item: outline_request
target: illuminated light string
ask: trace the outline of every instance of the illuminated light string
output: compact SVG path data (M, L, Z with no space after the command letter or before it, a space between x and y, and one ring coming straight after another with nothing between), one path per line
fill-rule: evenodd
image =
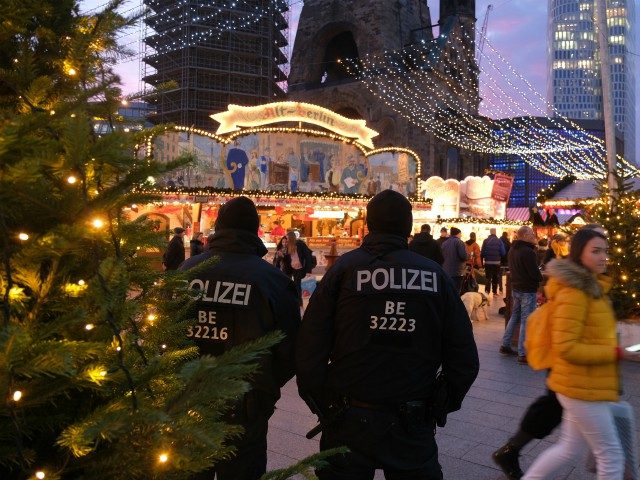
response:
M403 65L398 67L398 62L393 62L395 63L394 67L402 74L406 73L407 69L416 71L415 65L418 65L428 57L424 52L417 52L420 58L416 59L411 52L409 48L401 56ZM431 77L435 75L439 76L444 81L448 84L451 90L455 90L456 88L452 83L450 77L447 77L440 72L439 69L435 68L433 69L429 69L428 73L430 74L427 78L434 83ZM447 107L457 111L464 115L467 109L463 106L459 108L449 104ZM563 138L562 147L557 147L554 149L566 149L566 138ZM377 73L379 69L378 65L376 65L370 69ZM441 85L437 83L435 92L441 91ZM486 121L484 121L479 123L480 126L486 128ZM410 57L411 65L407 65L407 57ZM504 153L521 153L508 151ZM424 65L419 70L425 70ZM473 83L473 81L469 82L467 78L468 83ZM427 100L432 100L432 97L431 97ZM467 48L463 45L463 49ZM431 101L426 104L432 103Z
M596 176L602 176L602 171L597 166L597 162L589 162L588 157L586 162L591 163L591 168L593 168L595 172L597 172ZM582 153L584 157L585 153L589 158L594 154L589 150L585 150L587 147L582 144L578 144L579 148L582 149ZM569 161L574 164L575 164L577 160L572 151L569 155L573 158ZM562 135L561 140L562 138L563 145L566 145L568 142L566 135ZM549 129L541 126L540 130L545 131L545 133L549 133ZM380 69L376 64L375 68L377 71L378 76L380 73ZM518 151L514 152L506 152L509 153L517 153L522 154L525 152ZM593 175L586 175L582 174L581 176L586 177L595 176ZM420 60L424 59L426 55L422 54ZM498 98L504 98L504 95L497 95ZM520 121L524 120L527 121L526 117L525 119L520 119ZM537 122L535 122L535 118L533 121L539 125L541 125ZM583 137L578 139L584 141ZM392 85L397 86L396 82ZM433 118L429 120L438 120ZM564 163L560 166L564 167ZM557 171L554 175L558 175ZM415 62L415 57L412 61ZM565 127L560 126L561 129ZM587 146L594 146L592 144ZM407 71L405 69L403 73ZM531 163L531 158L529 158L529 159ZM475 140L478 141L477 137ZM567 148L563 146L562 148ZM581 171L577 173L582 173ZM573 141L572 143L576 144ZM428 100L432 100L431 98ZM428 102L431 103L433 102Z
M589 175L586 177L598 177L603 176L602 167L599 166L600 158L592 149L600 146L600 142L591 142L581 149L580 154L589 156L589 159L584 159L588 166L595 170L595 175ZM572 131L572 135L579 135L586 138L595 138L580 128L580 130L573 133ZM557 122L552 118L547 118L547 120L558 128L566 131L566 127ZM539 128L545 128L534 117L532 120ZM489 63L498 69L492 58L487 56ZM502 95L497 95L493 94L498 98L502 98L505 93L500 86L500 91ZM511 83L510 79L505 76L504 79L516 89L518 88ZM492 82L497 84L497 81L490 75L486 75ZM535 104L529 100L530 107L538 108ZM523 92L520 92L523 98L529 99ZM544 112L541 112L544 117Z
M433 118L430 120L434 120L438 123L443 127L445 127L446 126L439 122L437 122L437 119ZM430 101L424 103L429 104L433 103L431 98L426 99L424 100L428 100ZM408 97L413 101L415 101L415 95L411 96L413 97ZM397 83L393 82L395 83L392 83L393 86L397 86ZM451 108L451 106L448 107Z
M479 122L472 117L466 114L464 107L459 107L456 105L448 104L447 107L456 111L459 111L461 115L465 116L476 123L476 126L484 127L485 131L491 135L495 135L494 129L488 129L485 121ZM502 152L507 154L519 153L523 153L522 149L513 150L512 147L508 147ZM562 147L545 148L550 151L566 150L566 138L564 138ZM441 80L446 82L452 90L455 88L452 84L449 78L446 77ZM430 72L443 78L443 75L436 69L434 69ZM496 149L495 145L492 145L487 149L494 152ZM437 85L438 89L434 89L434 92L441 90L440 85ZM474 137L473 142L476 143L479 139ZM530 148L524 152L528 153L533 150ZM427 101L426 106L434 102L431 101ZM425 98L425 100L432 100L432 96L431 98ZM427 78L431 79L432 75L429 75ZM435 82L431 80L434 85L435 87ZM423 54L421 58L425 58ZM415 58L411 61L415 62ZM407 70L403 69L401 70L405 71ZM545 151L540 149L540 151Z
M485 36L485 42L501 61L506 64L510 71L523 81L531 92L543 101L546 107L554 111L556 117L561 118L565 121L570 123L575 130L583 132L586 136L592 139L596 143L601 146L602 150L606 153L606 149L604 140L592 134L581 127L570 119L560 114L551 103L546 100L524 77L520 74L515 69L493 46ZM618 162L631 173L637 175L639 172L637 168L621 156L617 154ZM487 58L489 57L485 54L482 54ZM523 94L524 99L528 97Z
M411 109L411 106L406 104L403 100L407 99L412 102L416 102L416 97L414 93L413 95L407 95L404 99L402 98L396 99L399 101L388 101L384 96L380 96L389 106L393 108L397 111L402 115L406 116L409 120L415 120L415 117L406 114L406 109ZM444 130L447 126L438 121L433 115L428 121L438 124ZM404 104L402 108L398 108L397 103L399 102ZM392 81L391 87L397 86L397 82ZM554 176L558 174L551 171L548 172ZM432 103L432 98L429 98L427 104ZM445 140L450 140L450 137L441 137ZM541 170L546 170L541 164ZM372 89L372 93L376 94L377 92ZM489 152L493 150L488 149ZM477 142L480 139L476 139Z
M214 36L221 37L223 33L230 31L240 31L247 29L267 16L273 14L282 14L290 8L286 2L270 2L266 9L258 7L251 11L246 12L238 19L223 19L215 18L222 15L239 13L238 8L239 4L248 5L246 1L237 1L222 5L199 4L197 8L214 9L212 13L205 15L198 15L197 9L191 8L177 17L171 14L169 10L160 11L151 16L154 21L152 27L156 33L148 37L145 42L156 51L155 55L164 54L176 50L191 46ZM162 28L162 24L181 22L209 22L209 25L188 25L184 23L172 28ZM148 44L157 42L165 44L166 48L160 49ZM189 28L200 30L185 36L184 31ZM180 2L175 7L184 9L186 2ZM170 39L170 43L160 41L162 37ZM179 34L177 38L171 34ZM154 5L149 4L152 10ZM152 23L147 19L147 23Z
M555 150L566 150L566 147L567 143L572 143L576 146L582 150L581 154L585 155L585 154L591 157L592 153L591 151L585 149L593 146L593 144L589 145L579 144L576 145L575 142L571 142L571 139L567 139L566 135L562 135L561 138L562 141L564 146L560 149L556 148ZM591 163L591 168L596 172L596 176L602 176L602 171L597 167L595 162L591 162L588 162L588 158L587 161L587 165ZM572 151L569 151L569 155L573 158L571 158L569 163L577 164L576 163L577 160ZM379 76L381 72L382 69L377 65L375 65L372 69L377 71L375 73ZM516 151L514 152L506 152L509 153L517 153L522 155L528 153L525 151ZM582 172L575 172L581 174L582 177L590 177L595 176L592 174L588 175L584 175L584 173ZM433 120L434 121L444 127L440 122L437 122L437 118L436 120L433 116L429 120L434 124ZM535 164L539 163L537 162L532 161L533 159L531 155L528 156L530 157L525 160L529 160L529 163L537 163ZM546 132L544 133L549 133L549 129L541 126L540 130ZM423 53L418 60L418 62L425 59L426 55ZM558 172L549 171L549 173L554 174L552 175L558 176ZM395 107L395 102L386 102L389 104L393 107L394 105ZM497 98L503 98L506 96L502 95L496 95ZM545 170L543 166L541 165L535 165L541 167L540 170ZM412 61L415 65L416 60L414 57ZM559 165L562 167L566 166L565 165L565 163ZM406 68L405 70L404 68L402 73L406 73ZM430 102L428 103L432 103L432 98L429 98ZM397 83L393 83L393 86L397 86ZM415 97L415 93L414 96L410 97L413 100ZM526 119L519 119L520 121L525 120L526 122ZM540 123L536 122L534 118L534 122L539 124ZM413 65L409 67L413 67L415 69L414 65ZM463 114L466 110L462 110ZM475 137L475 141L479 140ZM583 137L578 139L583 140ZM464 45L463 46L463 48L467 48ZM377 92L371 92L375 94ZM449 105L449 108L451 108L451 105ZM530 126L534 126L531 124L530 122ZM518 127L519 129L522 127ZM555 135L558 136L558 134ZM564 127L559 127L562 128Z

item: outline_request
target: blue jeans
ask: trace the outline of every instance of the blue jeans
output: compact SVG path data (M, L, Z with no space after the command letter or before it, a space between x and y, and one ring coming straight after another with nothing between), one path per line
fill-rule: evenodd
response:
M518 346L518 355L525 356L524 344L526 329L526 322L529 315L536 309L536 292L529 293L527 292L520 292L516 290L512 290L512 295L511 316L507 325L505 331L502 341L502 346L511 348L510 347L515 327L520 323L520 328Z

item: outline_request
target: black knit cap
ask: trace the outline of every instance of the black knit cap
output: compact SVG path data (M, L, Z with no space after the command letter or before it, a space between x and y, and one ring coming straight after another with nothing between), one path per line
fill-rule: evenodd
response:
M256 235L259 227L259 219L255 205L249 198L242 196L233 199L224 204L219 210L217 219L215 225L215 230L232 229L239 229L248 231Z
M374 196L369 202L367 206L367 225L370 232L375 233L385 233L394 234L405 237L409 236L412 230L412 208L410 203L405 196L393 190L387 189Z

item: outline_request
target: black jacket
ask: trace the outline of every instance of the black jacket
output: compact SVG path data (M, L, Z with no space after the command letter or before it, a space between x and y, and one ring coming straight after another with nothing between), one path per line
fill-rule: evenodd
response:
M374 404L396 405L411 400L429 399L433 395L437 370L442 366L447 379L448 411L456 411L477 375L479 366L478 355L468 315L450 279L436 263L408 250L406 239L395 235L372 233L366 236L361 247L342 255L319 283L309 302L302 324L296 348L296 373L299 390L304 399L308 395L321 400L335 394Z
M256 235L244 230L225 229L217 231L213 240L209 243L207 252L188 259L181 265L180 270L187 270L214 256L220 260L202 270L197 268L189 279L190 288L205 291L197 304L196 321L187 334L198 346L202 354L218 355L234 346L256 339L273 330L280 330L286 334L286 338L272 349L273 355L262 359L259 372L252 379L252 385L257 389L267 393L274 399L280 398L279 389L294 375L294 343L300 324L300 313L295 285L287 276L261 258L267 251L262 242Z
M534 245L528 242L517 240L513 242L508 255L508 260L510 275L512 289L520 292L531 293L536 292L543 277L538 267L537 256Z
M312 269L312 250L307 246L305 242L301 240L296 240L296 248L300 262L302 265L302 270L306 273L311 273ZM291 265L291 257L288 253L284 253L280 265L283 272L288 275L292 275L294 271Z
M180 235L174 235L168 244L167 249L163 257L163 262L167 270L176 270L181 263L185 260L185 251L183 239Z
M414 236L413 240L409 244L408 249L436 262L440 265L442 265L444 261L442 253L441 247L431 234L425 232L421 232Z

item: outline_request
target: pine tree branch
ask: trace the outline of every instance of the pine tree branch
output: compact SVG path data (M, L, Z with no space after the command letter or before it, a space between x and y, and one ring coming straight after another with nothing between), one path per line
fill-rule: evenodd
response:
M120 328L116 325L113 313L112 313L111 309L107 309L106 318L105 318L118 342L120 348L117 355L119 368L124 372L131 392L131 399L134 412L138 410L138 400L137 400L135 383L130 372L126 366L124 360L124 346ZM98 271L97 274L102 290L106 295L110 292L105 279L100 271Z
M11 265L11 259L12 249L10 243L9 231L5 219L4 213L0 213L0 220L2 228L4 232L2 236L3 252L3 265L5 270L6 278L7 278L3 301L4 326L6 327L9 325L11 313L10 302L10 291L13 286L12 270Z

